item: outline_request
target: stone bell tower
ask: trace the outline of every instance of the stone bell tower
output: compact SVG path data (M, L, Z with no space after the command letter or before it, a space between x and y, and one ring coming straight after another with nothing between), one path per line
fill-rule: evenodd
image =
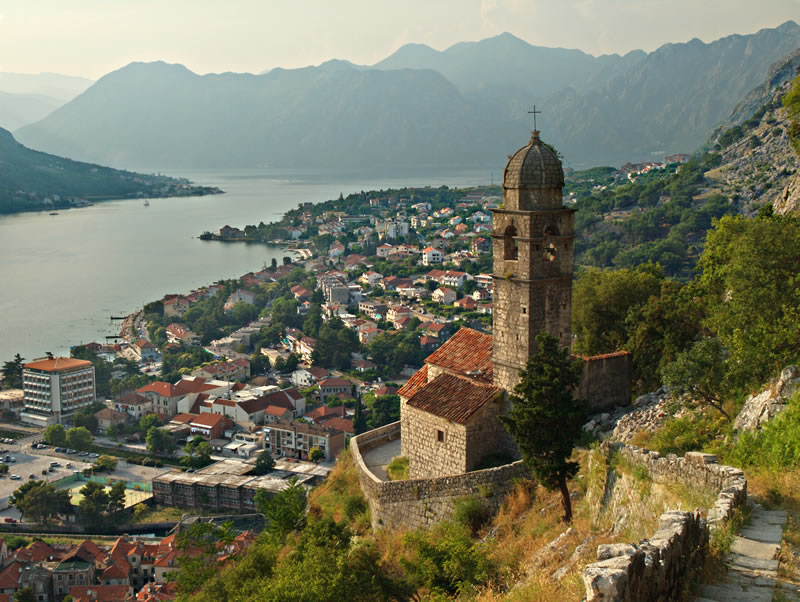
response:
M574 244L574 209L564 208L562 201L564 178L561 163L553 150L541 141L538 131L534 130L528 145L519 150L509 159L504 172L504 203L502 208L493 210L493 282L494 286L493 369L494 384L511 392L519 381L519 371L525 367L527 359L535 350L535 336L543 330L560 339L562 347L569 347L571 340L571 304Z

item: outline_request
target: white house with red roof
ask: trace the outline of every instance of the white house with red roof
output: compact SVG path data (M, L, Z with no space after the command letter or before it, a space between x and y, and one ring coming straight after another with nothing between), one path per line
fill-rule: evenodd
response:
M169 343L179 344L185 347L190 347L199 345L201 340L199 336L184 325L177 323L172 323L166 327L165 332Z
M390 253L393 247L389 243L384 243L377 247L376 252L376 256L380 258L387 258Z
M320 399L324 404L329 397L335 396L339 394L345 394L350 396L352 391L353 383L348 380L336 377L331 377L319 381L318 385L319 387Z
M169 296L164 298L162 302L164 315L168 317L182 317L190 308L190 302L185 296Z
M443 261L444 256L441 250L432 246L427 246L422 252L422 257L423 265L427 266L441 264Z
M342 243L335 241L330 246L328 252L328 256L333 259L340 257L343 255L346 249Z
M237 303L244 303L252 306L255 302L255 294L245 289L238 289L230 295L223 306L224 312L232 311Z
M456 301L457 295L453 289L445 287L439 287L433 292L432 296L432 300L437 303L444 305L451 305Z

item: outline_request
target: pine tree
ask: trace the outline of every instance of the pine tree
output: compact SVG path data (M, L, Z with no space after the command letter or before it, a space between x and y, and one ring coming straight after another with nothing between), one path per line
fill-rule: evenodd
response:
M565 513L563 520L568 523L572 520L572 512L567 480L575 475L579 467L578 463L569 460L575 444L580 437L588 414L588 403L575 398L573 393L580 380L582 364L570 357L568 350L559 348L559 340L547 333L541 333L536 336L537 351L529 358L525 369L520 372L520 381L511 396L512 410L501 419L516 443L524 461L541 484L549 490L560 489Z

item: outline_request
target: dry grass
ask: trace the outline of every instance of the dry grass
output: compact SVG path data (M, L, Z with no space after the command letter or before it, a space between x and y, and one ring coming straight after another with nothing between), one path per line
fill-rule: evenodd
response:
M345 450L339 456L337 463L325 482L310 493L308 498L309 512L313 515L330 517L338 522L345 521L357 534L366 534L370 528L370 523L368 505L359 484L356 469L349 451Z

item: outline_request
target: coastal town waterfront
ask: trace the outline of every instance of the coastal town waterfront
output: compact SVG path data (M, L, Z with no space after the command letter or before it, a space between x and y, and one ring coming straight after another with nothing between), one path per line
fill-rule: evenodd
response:
M246 224L273 221L301 202L319 202L358 190L407 185L469 185L480 182L481 173L422 174L376 180L372 177L343 179L334 175L304 174L278 175L259 171L177 173L199 184L220 186L227 194L211 196L151 199L149 208L141 200L113 201L52 216L45 212L0 217L0 281L4 290L0 297L0 358L10 359L16 352L29 359L46 353L67 354L70 346L118 334L120 323L112 323L109 316L130 314L145 303L172 292L176 293L259 269L275 257L279 262L285 254L280 248L257 245L227 245L203 242L196 238L203 231L226 225L242 227Z

